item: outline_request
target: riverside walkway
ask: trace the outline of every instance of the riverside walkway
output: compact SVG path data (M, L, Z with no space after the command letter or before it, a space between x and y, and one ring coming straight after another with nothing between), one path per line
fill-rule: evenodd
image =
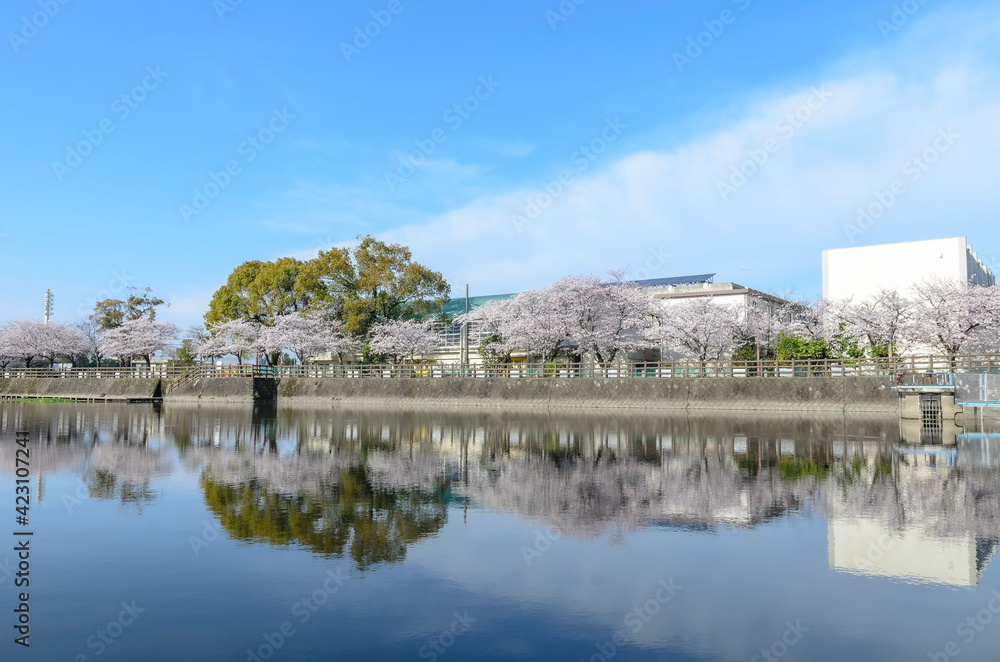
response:
M985 354L949 357L933 355L870 359L834 359L812 360L624 362L610 365L567 363L517 363L503 366L469 365L427 362L374 365L345 365L318 363L290 366L240 365L166 365L88 368L5 368L0 371L0 379L175 379L183 382L205 378L296 378L329 379L384 378L533 378L669 379L673 378L886 377L891 379L893 386L916 387L923 385L953 385L959 376L996 375L996 381L965 379L960 383L971 389L978 383L1000 398L1000 355Z

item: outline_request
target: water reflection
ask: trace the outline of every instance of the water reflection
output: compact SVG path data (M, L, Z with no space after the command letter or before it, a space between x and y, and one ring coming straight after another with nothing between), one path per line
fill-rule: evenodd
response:
M136 511L161 497L156 481L179 471L197 473L206 505L230 537L248 543L303 547L319 555L349 558L359 570L404 560L408 547L443 530L454 507L488 509L556 528L568 538L620 537L645 528L679 528L710 533L722 527L752 528L789 516L821 518L827 522L829 566L837 571L954 586L976 586L993 557L1000 535L1000 436L956 433L954 445L914 447L904 443L896 419L832 417L805 419L585 415L557 416L544 413L278 409L180 406L93 406L5 405L0 411L0 432L29 428L42 441L36 471L44 475L67 471L80 475L91 498L115 500ZM0 445L4 470L13 465L11 445Z
M447 521L446 493L443 487L430 492L417 491L395 492L373 487L363 466L332 473L320 482L316 490L281 491L272 488L267 480L257 478L227 482L214 480L212 471L207 470L201 480L206 502L230 536L240 540L272 543L279 545L294 543L302 545L319 554L342 556L347 554L361 571L379 563L403 561L407 546L441 529Z

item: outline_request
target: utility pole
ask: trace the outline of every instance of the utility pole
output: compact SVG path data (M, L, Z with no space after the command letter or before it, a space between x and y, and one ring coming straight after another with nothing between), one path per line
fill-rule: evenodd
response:
M49 324L52 313L53 308L54 294L50 288L45 291L45 298L44 321L45 324Z
M461 362L464 368L468 367L469 361L469 323L466 318L463 322L461 332ZM465 304L465 314L468 315L469 311L469 284L466 285Z

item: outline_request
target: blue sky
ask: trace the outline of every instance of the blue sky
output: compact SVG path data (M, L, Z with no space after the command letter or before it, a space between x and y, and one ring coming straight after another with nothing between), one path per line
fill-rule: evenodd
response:
M709 272L762 289L813 297L820 293L820 252L828 248L965 234L994 268L1000 263L996 168L1000 145L999 8L995 2L957 1L764 3L760 0L502 2L399 0L270 3L259 0L136 1L8 0L0 14L3 154L0 170L0 319L40 318L44 289L56 291L56 320L75 322L95 301L128 285L149 286L172 303L163 316L182 325L198 323L213 292L243 260L309 255L367 233L412 246L416 259L444 273L457 293L469 282L474 296L542 285L561 275L627 267L638 278ZM880 216L859 223L859 208L880 210Z

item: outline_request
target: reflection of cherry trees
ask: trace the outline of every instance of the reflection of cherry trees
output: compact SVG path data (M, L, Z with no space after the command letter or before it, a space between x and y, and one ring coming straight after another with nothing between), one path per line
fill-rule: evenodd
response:
M404 452L376 450L368 453L366 465L368 478L373 485L386 490L436 490L444 484L458 478L459 470L456 462L448 462L434 453L421 453L413 455Z
M916 527L934 537L947 538L969 535L978 539L1000 539L1000 477L995 472L980 470L968 471L942 467L929 471L926 457L908 456L873 465L847 462L838 483L842 490L829 489L831 509L841 518L878 520L890 532Z
M668 457L658 466L628 458L592 460L576 459L560 462L527 462L505 458L489 466L488 470L470 473L468 484L457 489L490 509L513 512L519 516L557 526L566 536L593 537L608 531L629 532L650 525L713 527L721 525L754 525L798 508L815 496L816 487L813 481L783 482L775 476L765 480L751 480L739 470L732 457L698 456Z
M448 495L466 498L468 504L559 527L563 535L589 538L659 525L709 529L721 526L751 526L792 513L880 522L887 532L917 528L934 538L964 536L986 541L1000 537L1000 473L982 465L982 450L960 441L956 463L899 451L895 420L827 418L795 419L583 415L565 417L544 413L419 411L389 414L379 408L336 410L170 406L160 410L143 406L38 405L35 409L1 407L0 433L27 427L38 442L31 459L39 474L68 470L82 477L92 497L140 505L158 497L156 483L179 469L201 476L205 498L231 535L246 541L301 545L318 553L350 556L361 567L403 559L407 547L441 529L446 522ZM0 475L14 466L12 444L0 444Z
M167 453L160 449L152 449L136 446L113 444L102 444L93 448L85 475L85 480L91 497L103 500L117 500L126 505L133 505L141 512L143 505L159 499L159 492L151 486L152 481L169 476L172 472L173 462Z

